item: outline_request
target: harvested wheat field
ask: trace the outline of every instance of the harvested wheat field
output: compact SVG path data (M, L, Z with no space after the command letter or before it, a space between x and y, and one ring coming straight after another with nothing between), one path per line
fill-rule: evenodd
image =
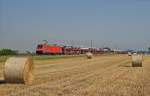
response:
M132 67L131 61L131 57L130 57L126 55L104 55L100 56L96 56L92 59L88 59L84 57L69 58L65 59L63 58L59 59L45 60L34 60L34 64L35 70L34 69L35 80L32 85L16 84L10 84L4 83L3 79L3 74L4 62L1 62L0 69L1 84L0 85L0 96L149 96L150 94L150 56L146 56L142 59L144 59L143 63L143 67Z

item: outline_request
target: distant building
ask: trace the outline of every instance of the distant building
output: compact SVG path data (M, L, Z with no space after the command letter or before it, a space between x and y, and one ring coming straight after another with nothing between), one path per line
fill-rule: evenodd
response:
M106 52L110 52L112 50L110 48L106 47L102 49L104 50L102 51Z

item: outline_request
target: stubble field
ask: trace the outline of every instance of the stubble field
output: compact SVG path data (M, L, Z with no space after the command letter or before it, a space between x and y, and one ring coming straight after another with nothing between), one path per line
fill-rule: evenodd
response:
M35 80L33 84L29 86L30 85L16 84L8 84L4 82L3 73L4 66L4 62L0 62L0 96L150 96L150 56L144 56L143 67L134 67L134 69L131 65L131 57L130 57L126 55L102 55L100 56L96 56L92 59L87 59L83 56L74 58L66 58L50 59L38 60L34 60L34 64L35 70L34 69Z

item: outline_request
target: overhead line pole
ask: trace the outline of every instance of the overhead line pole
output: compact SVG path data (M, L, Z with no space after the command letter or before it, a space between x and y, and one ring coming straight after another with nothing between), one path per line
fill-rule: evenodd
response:
M91 51L92 53L93 42L91 39Z

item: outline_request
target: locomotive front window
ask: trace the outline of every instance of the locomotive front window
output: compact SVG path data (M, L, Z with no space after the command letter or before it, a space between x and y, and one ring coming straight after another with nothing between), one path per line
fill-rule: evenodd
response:
M38 48L42 48L44 46L42 45L38 45Z

